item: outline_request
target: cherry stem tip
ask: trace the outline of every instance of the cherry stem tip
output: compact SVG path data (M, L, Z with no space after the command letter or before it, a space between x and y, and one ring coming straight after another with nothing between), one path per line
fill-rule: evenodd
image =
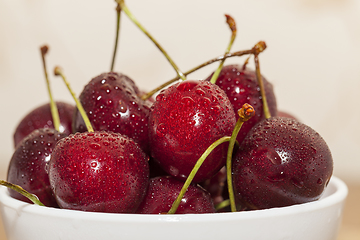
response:
M230 41L225 52L225 54L228 54L230 51L233 44L235 40L237 31L236 30L236 25L235 21L230 15L226 14L225 13L226 21L231 31L232 32ZM211 83L215 84L222 69L226 58L225 58L221 60L219 65L210 80Z
M245 103L242 108L238 110L238 114L240 119L244 122L247 121L252 117L255 115L255 111L253 107L250 104L246 103Z

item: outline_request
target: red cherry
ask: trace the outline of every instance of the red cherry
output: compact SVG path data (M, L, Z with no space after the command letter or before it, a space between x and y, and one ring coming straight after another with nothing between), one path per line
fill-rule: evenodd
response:
M21 141L13 154L8 168L7 181L20 186L30 193L37 195L40 201L45 205L51 207L58 207L50 186L48 174L46 170L46 167L50 159L51 155L56 143L62 138L66 136L64 133L58 133L55 129L47 128L35 130ZM29 199L13 190L9 190L11 196L22 201L31 202Z
M129 213L135 212L145 195L148 186L149 178L149 171L148 158L135 142L131 139L123 135L117 133L101 132L86 132L84 133L76 133L59 141L54 150L49 165L49 179L57 201L60 207L70 209L99 212L106 212Z
M333 168L333 160L329 149L323 138L313 129L293 119L278 117L272 117L261 122L252 129L242 143L239 150L236 155L232 165L233 173L233 182L237 203L241 205L241 208L252 209L262 209L285 206L312 201L319 199L328 183L332 174Z
M181 179L185 179L193 168L196 162L207 148L214 142L220 138L226 136L230 136L235 125L235 114L229 100L222 90L217 86L207 81L195 81L187 80L173 85L159 93L149 115L149 136L152 156L167 173ZM209 155L195 176L193 182L200 182L214 175L225 164L228 144L221 144Z
M39 106L35 109L26 115L20 122L16 128L14 135L14 146L17 146L20 141L36 129L45 128L54 128L50 107L50 103ZM75 108L74 106L67 103L61 102L56 102L59 113L60 120L60 124L59 131L68 135L72 133L72 121Z
M85 110L95 131L109 131L123 134L131 138L140 145L141 148L147 153L149 152L148 141L148 114L149 110L148 103L142 100L138 95L140 92L133 81L125 75L113 72L104 73L92 79L84 88L80 95L79 99ZM77 111L74 121L74 131L79 132L87 131L80 113Z

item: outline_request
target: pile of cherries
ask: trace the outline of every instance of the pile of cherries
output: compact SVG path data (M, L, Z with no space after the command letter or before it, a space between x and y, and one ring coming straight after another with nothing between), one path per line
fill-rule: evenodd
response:
M205 80L186 80L181 71L176 82L161 88L154 100L150 94L143 94L133 80L123 74L112 71L95 76L85 87L77 100L75 96L76 105L52 101L30 112L19 124L14 135L15 150L9 165L7 181L35 194L45 206L97 212L154 214L171 213L208 213L262 209L298 204L319 199L328 183L333 171L333 160L329 149L322 137L311 128L292 117L286 117L277 109L276 100L271 83L261 76L257 58L260 52L258 46L241 53L254 55L256 66L255 70L248 69L247 64L222 66L229 52L220 58L221 66L213 83L213 74L204 77ZM28 202L27 198L10 188L10 196ZM130 14L123 1L118 0L118 10ZM248 120L237 114L242 111L252 114ZM70 88L61 70L57 67L54 72L61 76ZM48 48L42 47L43 60Z

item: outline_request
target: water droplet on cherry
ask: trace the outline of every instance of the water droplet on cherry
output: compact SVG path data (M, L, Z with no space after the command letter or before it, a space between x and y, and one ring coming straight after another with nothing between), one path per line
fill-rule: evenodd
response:
M164 123L160 123L157 128L156 133L157 131L158 136L163 137L166 133L166 125Z

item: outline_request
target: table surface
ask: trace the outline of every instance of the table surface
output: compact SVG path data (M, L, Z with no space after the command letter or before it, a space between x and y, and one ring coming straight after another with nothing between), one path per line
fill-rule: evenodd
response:
M359 205L360 199L360 184L355 184L347 183L349 190L349 194L345 206L342 224L340 230L339 235L337 240L360 240L360 203ZM0 240L6 240L6 237L2 222L0 218Z

